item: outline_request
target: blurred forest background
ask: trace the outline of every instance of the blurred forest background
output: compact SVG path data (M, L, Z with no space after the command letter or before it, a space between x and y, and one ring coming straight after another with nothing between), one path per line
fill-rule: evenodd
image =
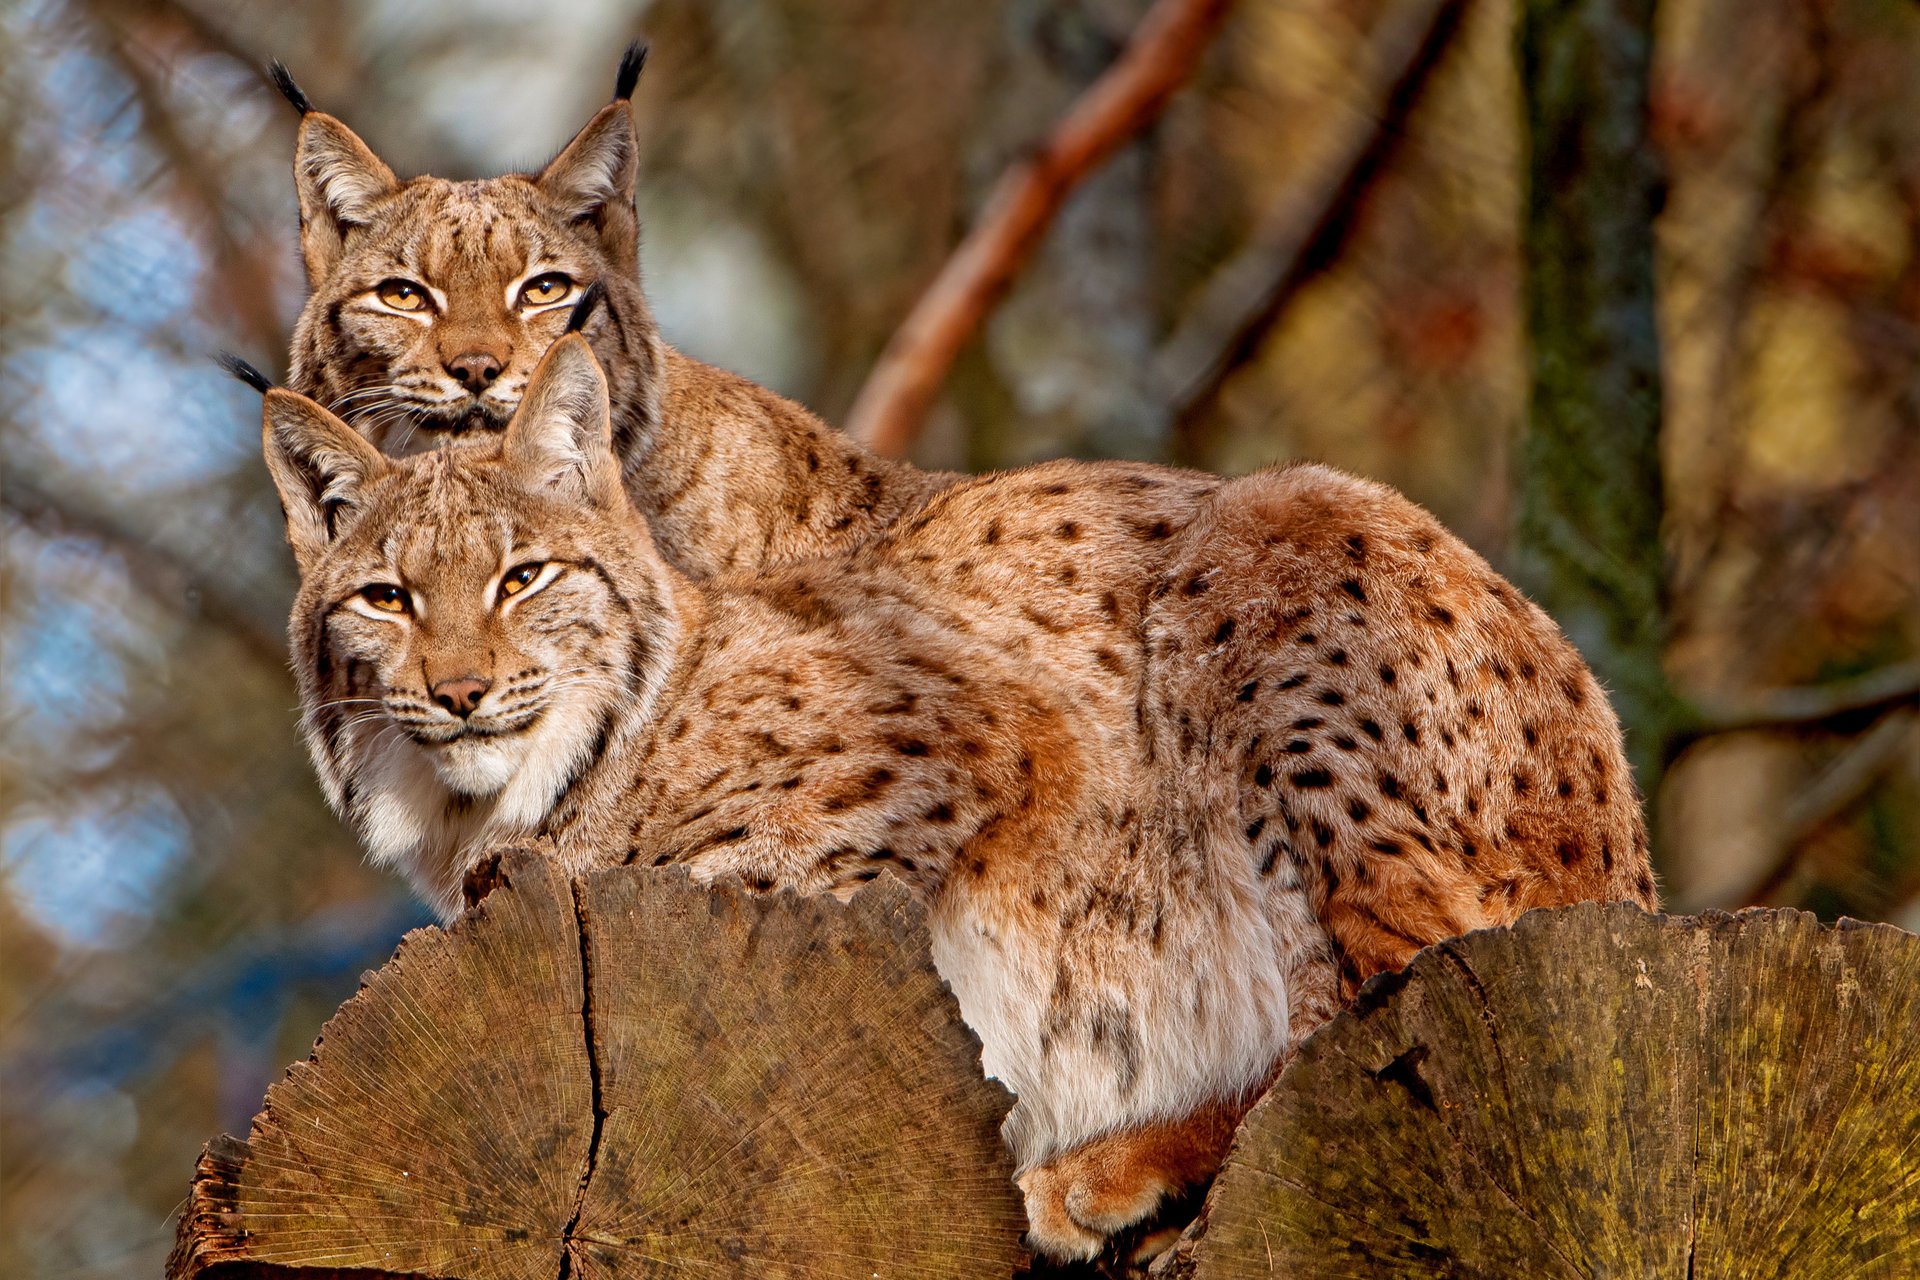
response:
M1147 0L578 0L565 6L365 0L273 6L205 0L12 0L0 10L0 585L0 1127L0 1275L56 1280L157 1274L198 1146L218 1130L242 1132L264 1089L421 913L325 811L298 741L282 632L292 569L257 446L257 400L206 359L225 346L278 370L302 293L289 172L295 118L259 73L275 55L400 172L473 176L541 164L607 97L619 46L645 34L654 54L635 103L645 152L640 195L648 286L670 341L843 419L888 338L970 224L992 184L1116 56ZM1911 0L1660 0L1644 121L1666 176L1657 224L1658 432L1665 520L1643 623L1664 653L1664 710L1622 700L1657 820L1656 855L1675 910L1769 902L1920 926L1920 737L1914 725L1920 590L1920 7ZM1287 458L1318 458L1401 486L1504 568L1513 569L1528 392L1526 147L1514 0L1240 0L1185 91L1078 190L953 372L913 446L927 464L985 470L1062 454L1165 458L1233 473ZM1601 504L1640 504L1604 469L1574 480Z

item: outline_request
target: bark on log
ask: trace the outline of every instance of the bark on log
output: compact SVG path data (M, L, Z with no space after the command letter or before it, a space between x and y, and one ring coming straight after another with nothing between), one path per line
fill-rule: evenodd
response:
M1481 932L1424 950L1407 971L1371 983L1356 1007L1314 1036L1245 1123L1200 1223L1164 1271L1192 1277L1500 1277L1843 1278L1920 1276L1920 938L1886 925L1822 926L1808 913L1758 910L1697 918L1654 917L1627 905L1588 905L1526 915L1512 929Z
M893 883L863 889L850 903L694 887L683 872L619 868L570 881L536 860L509 863L498 891L449 929L416 931L327 1025L312 1057L271 1089L247 1140L216 1139L201 1158L168 1271L171 1280L318 1280L338 1274L504 1280L691 1274L823 1278L1008 1276L1022 1261L1023 1218L997 1128L1010 1100L980 1076L978 1048L931 963L921 909Z

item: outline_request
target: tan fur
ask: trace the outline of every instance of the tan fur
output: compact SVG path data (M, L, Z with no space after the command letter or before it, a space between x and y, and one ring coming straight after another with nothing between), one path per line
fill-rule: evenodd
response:
M1542 905L1603 896L1654 902L1639 818L1611 711L1553 625L1423 512L1383 487L1308 465L1228 481L1144 465L1056 463L950 486L862 550L789 566L695 582L666 562L623 497L600 376L581 339L566 338L530 381L518 417L491 445L390 461L299 396L269 396L267 446L303 575L292 628L309 742L330 795L378 857L399 863L443 912L457 909L463 874L493 846L538 838L566 865L686 863L703 877L738 874L754 887L844 892L889 871L929 900L936 959L983 1044L983 1065L1019 1095L1007 1125L1041 1249L1079 1257L1217 1167L1222 1138L1301 1037L1369 975L1402 964L1417 946ZM416 603L411 617L382 615L359 594L368 583L396 584ZM435 704L436 688L472 680L488 688L467 720ZM502 598L503 574L542 565L530 594Z
M302 119L295 167L309 295L294 332L289 385L337 412L390 454L494 438L516 408L535 363L563 329L572 301L594 280L606 287L606 302L585 328L610 382L614 436L629 491L668 561L692 576L799 560L857 547L954 479L877 457L789 400L665 346L640 288L634 194L637 149L627 102L607 105L540 173L457 183L429 176L400 181L349 128L330 115L314 111ZM516 288L549 271L565 274L573 286L555 302L516 306ZM381 303L378 286L391 279L418 284L433 304L408 314ZM476 389L461 382L454 363L466 355L482 355L499 365L497 377Z

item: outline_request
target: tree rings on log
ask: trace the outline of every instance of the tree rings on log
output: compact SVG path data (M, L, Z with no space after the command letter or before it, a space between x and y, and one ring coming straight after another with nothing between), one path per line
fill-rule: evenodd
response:
M1309 1039L1268 1096L1249 1114L1199 1225L1170 1270L1208 1280L1249 1277L1638 1277L1839 1280L1920 1275L1920 939L1889 926L1822 926L1808 913L1758 910L1697 918L1654 917L1628 905L1588 905L1526 914L1513 928L1480 932L1426 949L1405 972L1370 983L1356 1006Z
M272 1087L246 1141L218 1139L201 1158L168 1276L318 1280L336 1273L477 1280L583 1280L670 1274L826 1278L1008 1276L1022 1261L1023 1216L997 1129L1010 1100L980 1074L978 1046L931 963L922 909L892 881L867 886L849 902L696 887L682 870L612 869L569 880L541 860L507 864L498 890L452 927L416 931L326 1026L312 1056Z

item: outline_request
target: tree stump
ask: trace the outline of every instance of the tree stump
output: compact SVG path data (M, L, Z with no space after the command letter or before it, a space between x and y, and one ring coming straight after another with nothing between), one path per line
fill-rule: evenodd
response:
M922 911L897 884L870 885L849 903L694 886L684 872L620 868L569 880L535 859L510 862L498 890L451 928L415 931L327 1024L311 1058L273 1086L247 1140L217 1139L201 1157L168 1273L171 1280L414 1276L506 1280L689 1274L824 1278L1008 1276L1023 1262L1023 1217L997 1130L1009 1098L980 1075L978 1048L930 961Z
M1697 918L1653 917L1629 905L1590 905L1525 915L1513 928L1480 932L1426 949L1404 973L1370 983L1356 1007L1311 1037L1269 1095L1249 1114L1198 1226L1164 1271L1210 1280L1249 1277L1500 1277L1843 1278L1920 1276L1920 939L1889 926L1822 926L1807 913L1759 910Z

